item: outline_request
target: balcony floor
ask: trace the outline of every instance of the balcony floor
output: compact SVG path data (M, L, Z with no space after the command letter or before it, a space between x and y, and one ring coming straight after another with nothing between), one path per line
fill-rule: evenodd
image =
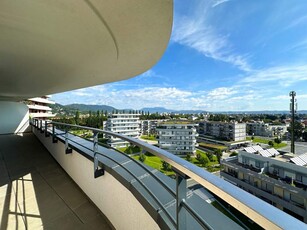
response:
M106 219L97 208L57 163L33 134L24 134L23 136L13 135L0 135L0 230L9 229L94 229L111 229Z

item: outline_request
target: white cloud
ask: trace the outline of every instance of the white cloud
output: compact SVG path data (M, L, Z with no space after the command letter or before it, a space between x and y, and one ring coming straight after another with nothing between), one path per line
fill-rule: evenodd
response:
M211 6L222 4L225 0L215 1L203 2L197 6L192 14L183 16L182 15L176 16L175 14L174 24L174 28L171 40L180 44L187 46L196 50L201 53L207 57L212 58L216 60L226 62L231 64L237 67L242 70L246 71L250 71L250 66L248 63L246 55L240 55L233 52L233 48L228 39L228 35L224 35L217 32L216 27L215 29L209 19L209 15L213 9Z
M229 96L237 93L237 91L232 89L233 88L219 87L221 88L217 88L212 90L208 93L209 98L216 99L225 99L229 97Z
M226 2L231 1L229 0L216 0L215 3L214 1L212 6L213 8L217 6Z
M272 82L276 85L283 87L288 87L298 82L307 80L307 65L291 65L289 66L279 66L253 71L253 73L246 77L242 79L243 84L244 83L251 83L255 84L268 82Z

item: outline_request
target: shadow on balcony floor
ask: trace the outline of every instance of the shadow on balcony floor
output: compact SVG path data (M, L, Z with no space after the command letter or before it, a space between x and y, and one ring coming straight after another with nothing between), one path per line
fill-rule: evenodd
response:
M103 215L89 200L89 199L71 179L50 155L33 134L24 134L23 136L13 135L6 135L0 136L0 230L9 229L111 229L107 221Z

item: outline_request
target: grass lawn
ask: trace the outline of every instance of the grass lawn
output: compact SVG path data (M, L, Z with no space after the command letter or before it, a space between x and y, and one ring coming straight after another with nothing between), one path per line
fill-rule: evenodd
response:
M141 138L142 139L146 140L157 141L156 137L153 135L142 135Z
M270 140L258 138L259 137L254 137L254 138L253 142L255 143L259 143L268 144L268 143ZM287 146L287 144L282 142L283 143L278 144L276 143L272 140L274 144L273 147L277 149L280 148ZM251 137L247 137L247 140L251 140Z
M166 175L172 175L176 174L171 170L172 171L167 171L163 170L162 166L162 162L161 158L158 157L153 155L154 156L147 156L146 154L146 158L144 162L147 165L153 168L158 170ZM200 164L196 158L197 157L191 157L190 160L191 158L190 162L196 165L205 169L210 172L214 172L220 170L220 167L218 161L217 163L217 158L214 154L213 157L213 161L209 162L205 168ZM196 152L202 155L206 155L206 152L202 151L197 149ZM135 160L139 160L139 155L136 155L131 157L135 159ZM186 161L186 157L182 159L185 159Z
M176 174L172 171L166 171L162 169L162 163L161 158L160 158L156 156L146 156L146 158L144 162L147 165L151 167L160 171L166 175L173 175ZM136 160L139 160L139 156L137 155L132 157Z
M137 146L130 146L126 147L120 147L116 149L127 154L139 153L141 151L139 147Z

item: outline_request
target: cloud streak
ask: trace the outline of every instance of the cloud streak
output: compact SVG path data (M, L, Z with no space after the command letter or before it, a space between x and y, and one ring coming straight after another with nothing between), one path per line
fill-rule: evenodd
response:
M171 39L172 41L182 45L187 46L198 51L208 58L212 58L216 60L225 62L233 65L244 71L250 71L251 68L247 60L247 55L241 55L234 53L232 45L228 40L228 36L226 35L219 34L216 29L210 21L210 16L212 9L212 7L217 6L227 1L222 0L220 1L215 1L203 2L197 6L198 10L194 9L193 14L181 16L183 15L175 17L174 24L174 28Z
M288 87L296 83L307 80L307 65L290 65L288 66L279 66L258 70L253 72L253 73L246 77L241 80L242 83L246 83L261 84L269 82L272 82L282 87Z

